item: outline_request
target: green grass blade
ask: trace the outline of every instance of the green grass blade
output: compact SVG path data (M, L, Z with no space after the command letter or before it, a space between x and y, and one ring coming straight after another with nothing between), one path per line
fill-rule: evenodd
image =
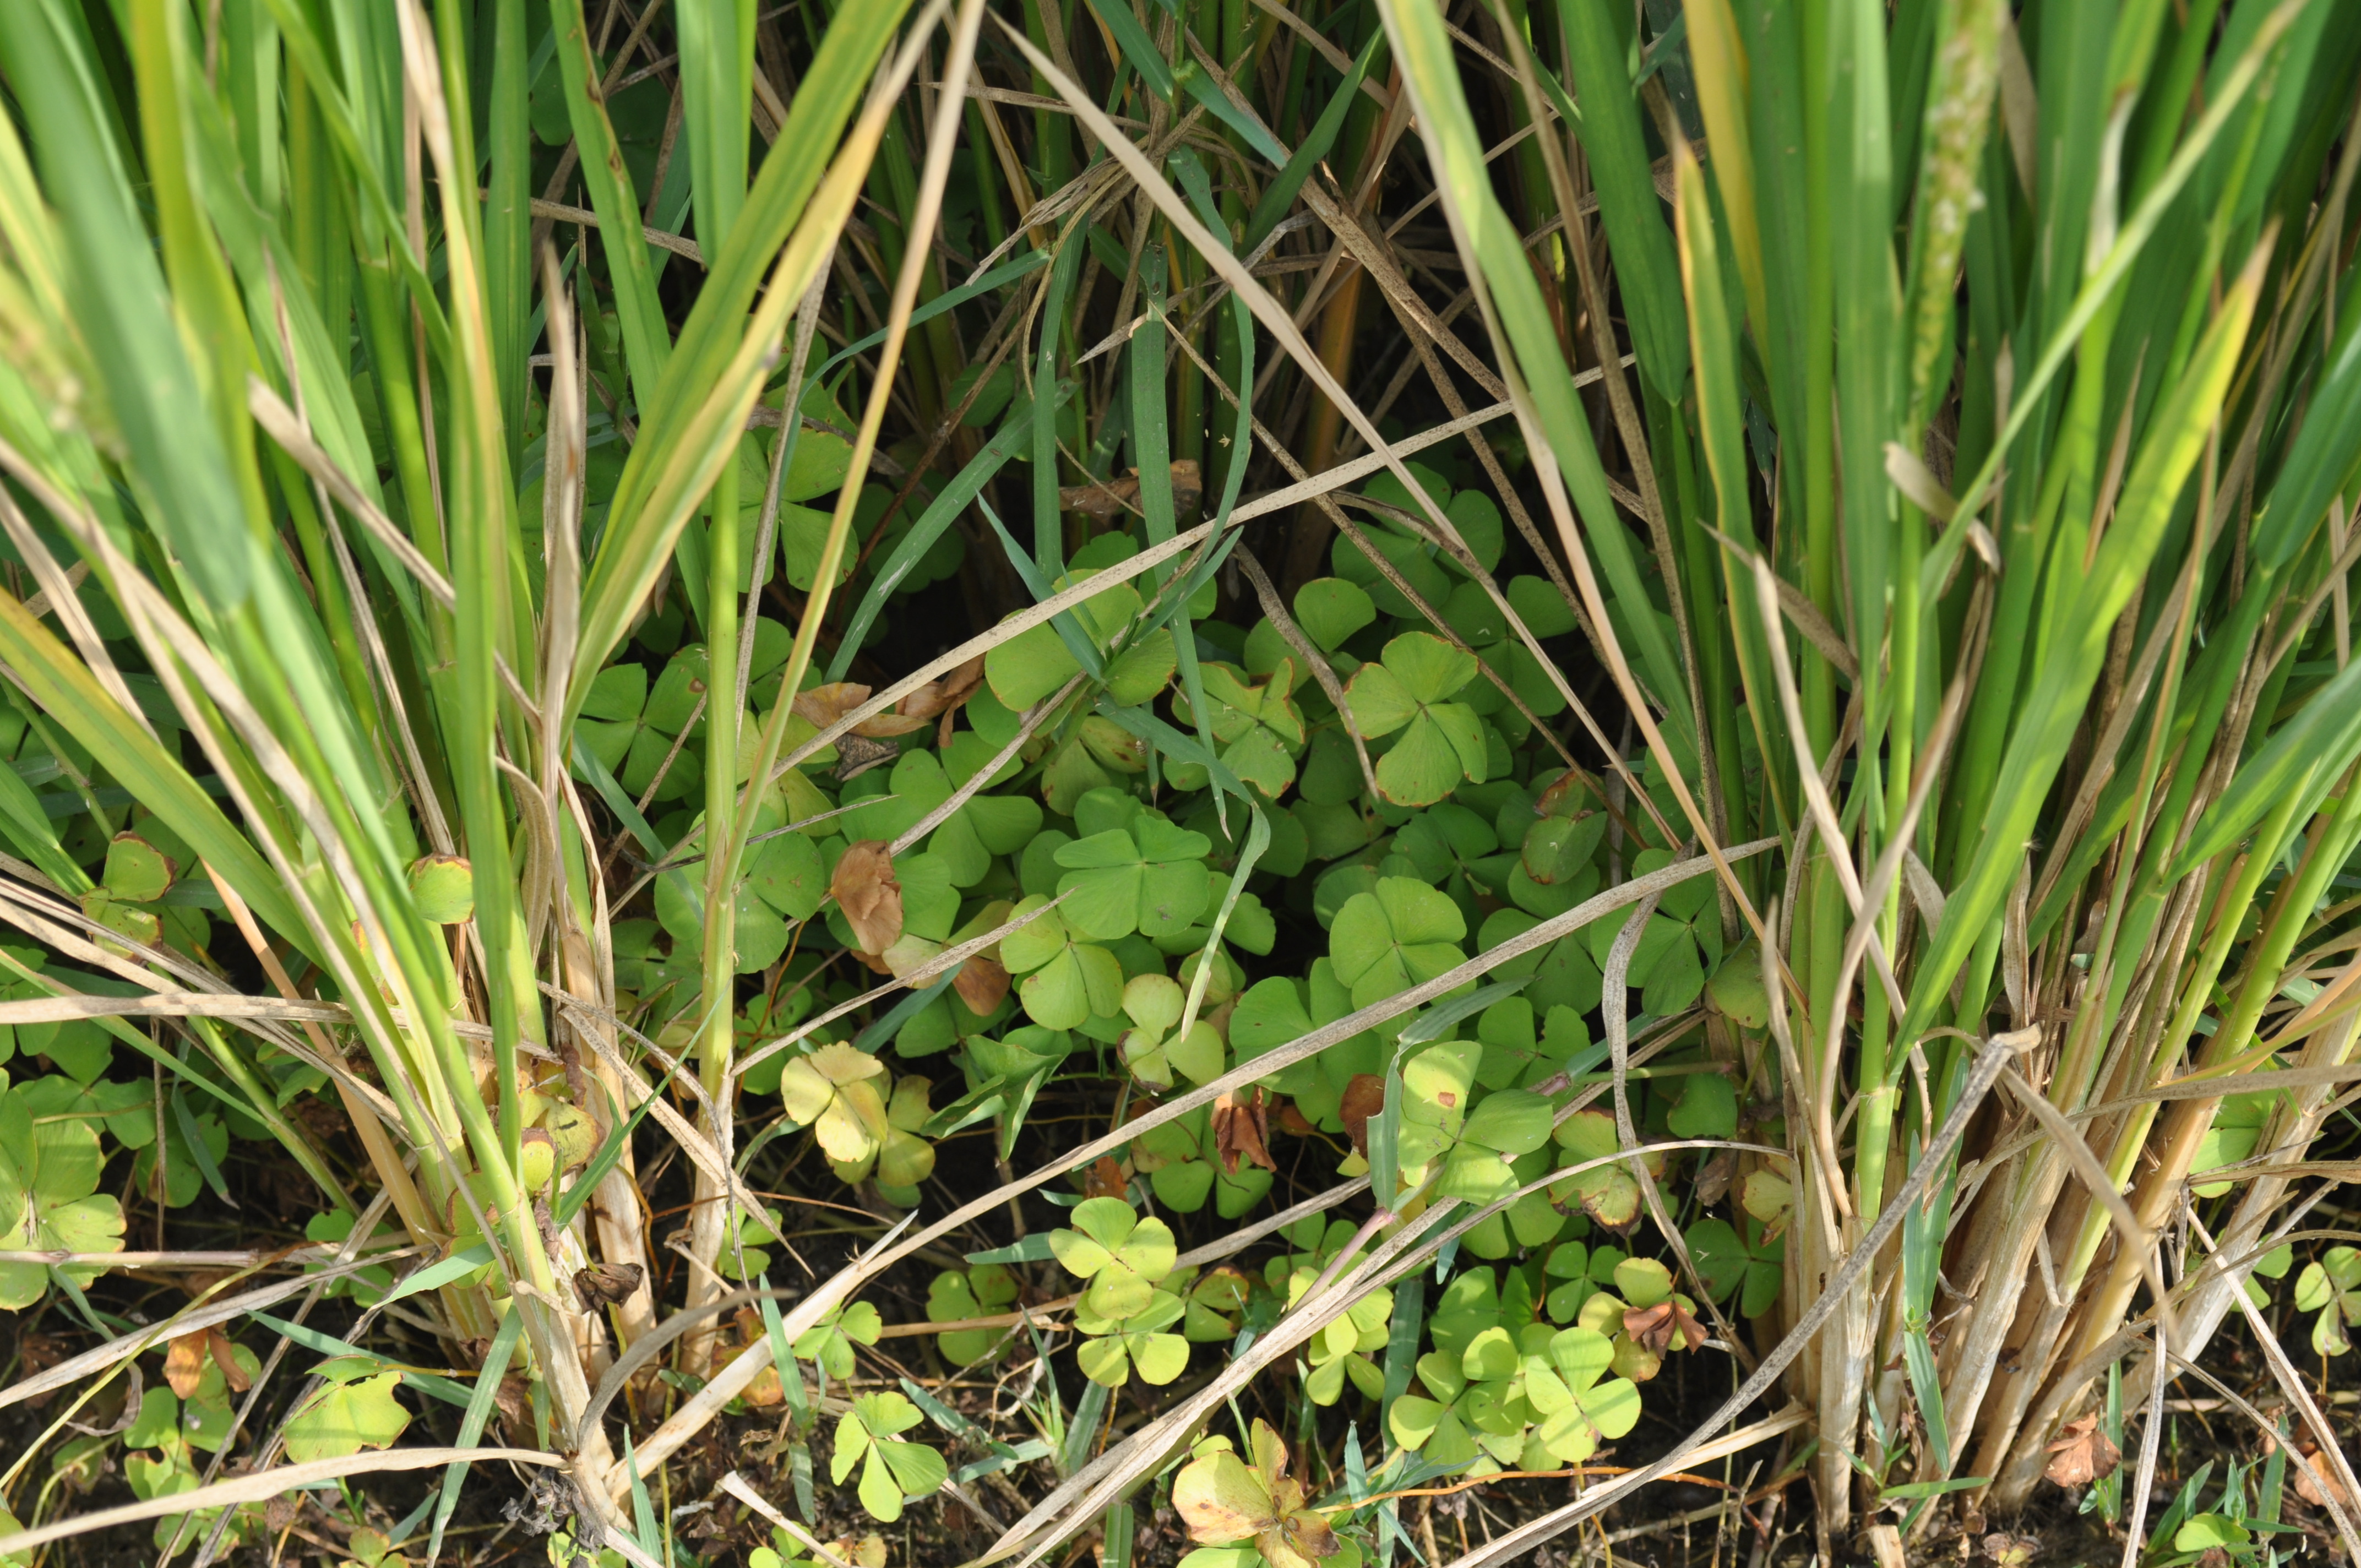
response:
M2024 846L2104 663L2103 647L2120 611L2140 582L2220 409L2254 310L2267 253L2259 252L2230 291L2167 408L2161 410L2133 468L2112 523L2044 667L2037 671L1992 796L1996 805L1975 841L1975 850L1910 981L1910 1007L1898 1037L1909 1041L1927 1026L1987 922L1997 912Z
M468 1398L455 1447L468 1448L478 1444L522 1327L520 1309L511 1303L478 1370L475 1387ZM446 1528L455 1512L470 1462L456 1459L448 1465L435 1502L426 1561L429 1568L437 1560Z
M1688 373L1688 353L1678 268L1649 166L1634 90L1630 86L1620 41L1604 8L1583 0L1558 0L1557 12L1584 111L1575 128L1594 171L1593 179L1641 368L1662 397L1677 399Z

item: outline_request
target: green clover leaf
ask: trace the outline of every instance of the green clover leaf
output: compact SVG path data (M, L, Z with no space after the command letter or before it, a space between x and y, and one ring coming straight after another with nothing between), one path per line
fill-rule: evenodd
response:
M1104 1197L1087 1200L1073 1210L1074 1228L1053 1231L1049 1241L1053 1254L1069 1272L1092 1282L1084 1293L1083 1307L1095 1317L1110 1320L1126 1320L1148 1311L1156 1293L1152 1286L1170 1273L1178 1252L1171 1231L1160 1219L1141 1220L1122 1199Z
M1548 1100L1527 1090L1503 1090L1486 1096L1466 1119L1443 1175L1440 1190L1444 1195L1482 1203L1508 1195L1517 1185L1510 1162L1545 1146L1552 1134L1553 1109Z
M1176 981L1159 972L1137 975L1126 986L1122 1006L1136 1026L1122 1036L1121 1048L1126 1065L1142 1082L1162 1090L1173 1087L1175 1072L1195 1085L1209 1082L1225 1069L1225 1052L1220 1035L1204 1019L1194 1020L1186 1036L1177 1039L1168 1037L1185 1009L1186 992Z
M1330 932L1330 955L1338 979L1350 989L1355 1008L1366 1007L1456 967L1465 958L1458 945L1466 936L1466 919L1457 905L1440 891L1411 877L1380 877L1373 891L1353 894L1338 911Z
M1003 1266L986 1264L964 1270L941 1272L929 1286L927 1310L929 1322L950 1322L994 1315L1017 1299L1017 1282ZM966 1366L999 1354L1009 1342L1010 1331L974 1328L939 1334L937 1343L946 1361L956 1366Z
M840 1382L851 1377L855 1365L854 1344L874 1345L883 1328L882 1320L875 1307L864 1301L855 1301L827 1314L821 1321L797 1337L790 1347L796 1356L816 1363L827 1376Z
M1154 1290L1145 1309L1120 1320L1104 1319L1078 1309L1074 1326L1087 1336L1077 1349L1077 1363L1089 1379L1111 1388L1125 1386L1135 1367L1144 1382L1157 1387L1170 1383L1186 1368L1190 1343L1184 1336L1164 1332L1185 1318L1187 1309L1180 1297L1165 1290Z
M863 1471L856 1491L865 1510L880 1521L890 1523L900 1519L906 1500L929 1496L948 1479L949 1470L941 1456L925 1444L897 1440L895 1435L918 1424L923 1419L917 1408L899 1392L862 1395L839 1420L830 1473L832 1483L841 1486L858 1464Z
M1296 780L1296 762L1307 741L1307 730L1289 695L1301 679L1294 660L1282 656L1263 684L1248 685L1228 665L1209 662L1202 667L1202 687L1206 700L1207 718L1225 766L1273 799ZM1175 696L1176 712L1185 720L1190 718L1188 700Z
M991 650L985 656L985 677L994 695L1012 712L1021 713L1061 688L1081 668L1053 623L1044 621ZM1119 706L1135 706L1151 699L1169 682L1176 667L1177 651L1168 628L1159 630L1115 652L1105 664L1105 690ZM1086 635L1102 651L1108 649L1118 633L1140 614L1144 601L1130 582L1115 583L1076 606L1073 615ZM1082 571L1063 576L1051 586L1060 592L1093 574Z
M1693 1223L1685 1233L1685 1239L1701 1280L1714 1299L1724 1302L1735 1295L1745 1316L1758 1316L1776 1301L1783 1279L1784 1238L1761 1239L1764 1228L1749 1217L1746 1228L1759 1240L1752 1245L1727 1220L1708 1215Z
M1637 1387L1630 1379L1619 1376L1600 1381L1614 1365L1614 1348L1608 1337L1590 1329L1573 1326L1551 1338L1546 1354L1525 1357L1525 1396L1534 1414L1542 1418L1538 1439L1553 1458L1568 1464L1580 1464L1591 1457L1602 1442L1622 1438L1635 1427L1642 1408Z
M390 1370L369 1376L368 1369L380 1364L368 1357L340 1357L315 1369L328 1380L296 1409L284 1427L284 1448L289 1458L296 1463L348 1456L366 1448L387 1448L396 1442L410 1422L410 1413L392 1398L402 1380L401 1372Z
M32 1085L0 1095L0 1246L7 1250L106 1252L120 1250L125 1223L118 1201L111 1195L96 1194L104 1160L95 1126L80 1117L35 1117ZM19 1310L41 1297L48 1285L46 1269L39 1264L0 1264L0 1309ZM104 1270L74 1266L64 1271L76 1284L87 1284Z
M128 831L117 834L108 845L100 883L114 899L134 903L150 903L162 897L173 883L178 869L171 859L138 834Z
M1183 1336L1192 1342L1226 1343L1234 1338L1251 1295L1251 1283L1241 1270L1225 1266L1210 1270L1191 1284L1185 1300Z
M1368 594L1357 585L1336 576L1311 580L1297 591L1293 603L1296 620L1308 637L1324 652L1333 652L1357 631L1375 621L1377 612Z
M1718 1072L1708 1071L1686 1077L1679 1099L1667 1116L1667 1125L1675 1137L1699 1139L1727 1139L1735 1136L1738 1124L1738 1110L1735 1090L1728 1079Z
M1204 910L1211 898L1211 880L1203 862L1213 847L1205 836L1177 828L1159 816L1142 813L1128 827L1094 834L1057 849L1055 859L1066 871L1057 883L1068 927L1092 940L1113 941L1137 932L1152 938L1185 930Z
M1121 963L1105 948L1081 938L1068 922L1063 906L1049 911L1001 941L1002 964L1013 974L1025 976L1017 988L1026 1012L1038 1025L1052 1030L1075 1030L1092 1017L1112 1017L1120 1008L1124 981ZM1032 895L1016 905L1010 918L1020 917L1049 902L1045 896Z
M1474 656L1424 632L1408 632L1389 641L1379 663L1361 666L1348 685L1346 697L1364 737L1373 740L1401 733L1377 765L1378 788L1395 805L1423 806L1444 799L1464 779L1481 784L1487 776L1488 749L1480 721L1472 707L1445 700L1477 674L1477 665Z

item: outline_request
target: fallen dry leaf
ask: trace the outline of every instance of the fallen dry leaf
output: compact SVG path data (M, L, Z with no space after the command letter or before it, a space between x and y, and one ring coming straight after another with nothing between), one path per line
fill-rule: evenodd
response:
M849 1535L839 1539L833 1544L833 1554L855 1568L884 1568L887 1561L887 1547L883 1538L874 1532L857 1539Z
M1981 1543L1984 1554L2004 1568L2022 1568L2031 1562L2039 1550L2040 1543L2037 1538L2012 1536L2004 1532L1994 1532L1985 1536Z
M844 783L874 767L895 761L900 754L898 747L889 741L867 739L856 733L849 733L839 737L836 743L840 760L831 775L840 783Z
M904 916L901 893L887 844L881 840L865 840L851 845L839 861L829 885L864 954L881 954L902 936Z
M1235 1175L1241 1157L1267 1170L1276 1170L1268 1153L1268 1111L1259 1086L1246 1102L1226 1092L1217 1097L1213 1111L1213 1124L1218 1154L1224 1172Z
M1735 1173L1735 1159L1731 1151L1723 1150L1719 1152L1699 1169L1695 1179L1695 1190L1699 1204L1708 1207L1718 1205L1727 1193Z
M1085 1198L1107 1197L1123 1198L1128 1190L1128 1180L1121 1166L1110 1157L1103 1156L1085 1173Z
M840 722L848 714L870 699L873 688L862 683L838 682L807 689L795 697L791 710L823 731ZM885 739L913 732L924 727L924 717L910 717L896 711L869 716L855 725L852 733L874 739Z
M2048 1446L2052 1456L2044 1473L2048 1479L2062 1486L2081 1486L2113 1475L2122 1463L2119 1448L2099 1428L2099 1416L2092 1412L2067 1423L2060 1431L2059 1439Z
M1140 487L1136 467L1124 477L1060 488L1060 504L1062 510L1079 512L1104 521L1138 510ZM1173 508L1176 517L1195 512L1202 499L1201 466L1195 459L1183 458L1170 463Z
M1384 1100L1384 1080L1377 1074L1353 1074L1341 1096L1339 1115L1355 1149L1366 1158L1367 1154L1367 1122L1381 1113Z
M1005 967L997 960L984 954L978 954L963 962L953 981L954 989L963 1004L980 1018L988 1017L1005 997L1010 986L1010 978Z
M1697 1349L1708 1335L1696 1319L1675 1300L1665 1300L1652 1307L1626 1311L1622 1319L1625 1335L1654 1354L1662 1355L1673 1347L1673 1341L1677 1332L1683 1348Z
M196 1391L208 1359L220 1368L225 1383L232 1393L244 1393L250 1385L249 1377L235 1358L230 1340L215 1326L174 1337L169 1343L164 1378L176 1396L185 1400Z
M978 655L939 678L922 686L902 698L894 710L896 715L915 720L924 720L952 710L967 701L982 685L984 676L984 657Z
M1282 1131L1300 1136L1310 1136L1316 1131L1313 1124L1302 1115L1300 1110L1290 1102L1280 1110L1279 1125Z
M572 1281L574 1290L586 1311L595 1311L601 1303L620 1305L630 1298L639 1288L643 1277L642 1266L635 1264L614 1265L590 1264L577 1271Z
M504 1376L494 1392L494 1405L500 1421L512 1431L521 1426L530 1415L533 1388L531 1381L520 1374L511 1373Z
M2314 1508L2326 1508L2332 1495L2342 1508L2351 1509L2356 1502L2337 1475L2326 1453L2314 1447L2301 1454L2301 1462L2294 1467L2294 1486L2299 1497Z

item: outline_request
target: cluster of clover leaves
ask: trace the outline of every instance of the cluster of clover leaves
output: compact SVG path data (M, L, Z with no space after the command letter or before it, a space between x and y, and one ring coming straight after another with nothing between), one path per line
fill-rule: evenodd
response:
M965 1131L1006 1161L1051 1084L1090 1083L1144 1111L1487 953L1679 854L1677 803L1652 757L1635 763L1636 790L1575 765L1554 733L1565 699L1482 585L1406 526L1407 491L1381 477L1367 537L1392 575L1341 538L1326 576L1246 630L1211 619L1213 587L1149 574L1110 585L815 751L759 792L732 916L741 981L726 1002L741 1047L741 1108L763 1124L740 1163L818 1149L830 1178L873 1208L930 1202L939 1146ZM1077 1184L1063 1228L935 1276L926 1296L946 1367L978 1368L1035 1344L1026 1310L1055 1297L1049 1264L1069 1275L1078 1370L1101 1389L1176 1384L1197 1354L1277 1323L1352 1244L1353 1225L1313 1217L1279 1232L1277 1255L1182 1265L1173 1225L1205 1212L1236 1223L1265 1203L1295 1143L1298 1172L1370 1178L1397 1220L1491 1208L1457 1243L1439 1294L1368 1290L1301 1348L1302 1398L1369 1414L1396 1463L1456 1475L1578 1464L1627 1434L1665 1356L1707 1342L1699 1317L1763 1315L1781 1295L1793 1196L1778 1163L1701 1152L1627 1157L1593 1026L1619 913L1493 967L1486 981L1267 1072L1251 1088L1148 1127ZM236 1103L155 1081L117 1020L0 1025L0 1251L102 1252L120 1246L126 1220L104 1168L124 1148L138 1188L176 1207L221 1184L231 1140L266 1135ZM610 927L617 1012L676 1055L717 1008L705 993L702 743L717 694L676 607L652 618L586 699L577 766L634 837L638 882ZM1634 1036L1656 1034L1625 1088L1642 1141L1786 1141L1760 1045L1769 1009L1754 950L1728 938L1707 878L1670 888L1646 920L1628 968ZM799 1486L822 1472L886 1521L951 1474L924 1426L963 1444L982 1441L949 1409L860 1379L883 1317L854 1300L797 1336L749 1403L788 1402ZM1279 1439L1260 1428L1200 1448L1171 1494L1206 1550L1284 1567L1359 1550L1290 1476ZM144 812L80 848L82 910L105 932L202 951L213 930L186 846ZM145 1398L119 1441L141 1497L187 1489L252 1355L228 1343ZM287 1441L315 1456L394 1442L430 1380L368 1358L328 1354ZM550 1084L525 1105L528 1184L544 1193L594 1157L600 1130ZM2361 1254L2337 1247L2303 1269L2292 1290L2322 1354L2343 1354L2361 1313ZM767 1209L735 1212L719 1266L731 1279L762 1279L786 1225ZM31 948L4 948L0 996L114 986ZM1498 509L1420 470L1487 571L1503 554ZM2197 1163L2202 1171L2246 1157L2272 1110L2259 1094L2226 1106ZM790 747L867 701L867 686L817 678L790 703ZM767 618L752 628L748 724L766 721L792 637ZM1575 630L1565 599L1538 576L1510 576L1502 596L1538 638ZM1684 1274L1643 1252L1648 1179L1683 1204ZM428 860L412 875L421 906L453 923L467 916L467 869ZM1092 539L1049 588L1081 586L1137 553L1122 532ZM0 1263L0 1309L96 1271ZM279 1106L324 1083L315 1069L264 1048L254 1070ZM813 1025L873 985L926 970L899 999ZM334 1287L367 1304L393 1285L374 1268ZM930 972L940 954L1007 928L948 975ZM345 1240L352 1216L327 1213L307 1227L313 1241ZM479 1242L473 1213L453 1211L456 1252ZM17 770L62 765L17 735ZM1014 1464L1041 1446L999 1444L978 1464ZM812 1458L831 1387L832 1451Z

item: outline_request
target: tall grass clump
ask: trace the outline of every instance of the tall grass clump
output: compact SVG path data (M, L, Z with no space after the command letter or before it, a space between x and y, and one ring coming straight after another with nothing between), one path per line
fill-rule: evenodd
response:
M1896 1555L2071 1492L2137 1552L2258 1553L2296 1528L2361 1553L2361 1497L2319 1381L2361 1321L2361 1254L2328 1223L2361 1072L2361 703L2349 581L2361 550L2361 302L2355 299L2361 29L2333 0L15 0L0 39L0 1305L22 1314L0 1553L126 1525L202 1562L328 1520L360 1561L434 1559L475 1492L519 1491L555 1562L875 1561L863 1516L945 1562L1194 1561L1194 1568L1518 1562L1665 1474L1720 1475L1715 1529L1797 1485L1820 1552ZM2267 1467L2152 1505L2169 1385L2213 1385ZM1481 1485L1506 1521L1451 1555L1433 1501ZM2260 1351L2270 1415L2204 1365L2225 1332ZM182 1288L134 1311L118 1269Z

